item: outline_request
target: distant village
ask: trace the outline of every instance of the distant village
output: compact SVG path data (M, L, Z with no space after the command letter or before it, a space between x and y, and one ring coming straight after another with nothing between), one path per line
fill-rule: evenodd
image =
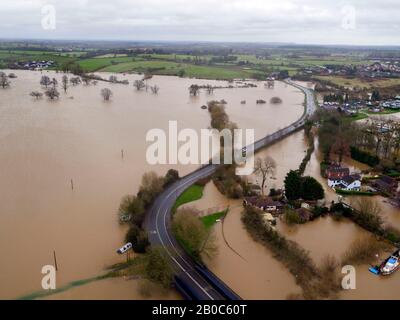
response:
M14 63L13 68L17 69L32 70L39 70L46 69L50 67L54 66L55 62L51 60L47 61L43 60L44 61L40 61L16 62Z
M327 76L331 75L342 76L356 76L360 78L381 78L400 77L400 61L389 61L385 62L375 62L369 65L365 64L359 65L340 65L318 66L309 67L304 69L303 73L310 75L318 75Z

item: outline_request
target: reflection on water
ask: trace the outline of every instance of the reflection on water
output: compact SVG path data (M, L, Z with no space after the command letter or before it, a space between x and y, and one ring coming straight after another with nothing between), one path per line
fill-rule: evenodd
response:
M205 84L228 85L224 82L156 76L149 80L148 85L157 84L160 88L159 95L153 95L149 92L138 92L131 86L100 82L96 85L69 87L67 94L62 93L59 101L50 101L45 98L36 101L28 95L31 91L40 90L40 72L15 71L18 78L12 80L11 88L0 92L0 191L2 196L0 203L0 254L3 258L0 267L0 298L13 298L40 289L41 266L53 263L53 250L56 250L59 269L57 280L59 287L73 280L86 278L99 274L105 266L121 261L114 251L123 242L124 228L117 223L116 214L120 199L124 194L137 192L142 174L151 169L162 175L171 167L179 169L181 175L191 171L197 166L149 166L145 158L146 147L145 136L148 130L154 128L168 129L168 120L178 120L178 128L192 128L198 130L209 126L209 113L199 107L212 99L224 99L228 102L227 113L242 128L255 128L256 138L270 133L296 120L302 113L303 94L298 90L277 82L274 89L266 90L262 84L257 88L217 90L210 96L203 92L196 98L189 97L188 88L192 83ZM254 102L260 98L268 101L273 96L279 96L284 100L281 105L258 105ZM103 102L99 92L102 87L110 87L114 94L111 102ZM80 298L86 290L79 287L74 289L74 298ZM62 74L46 73L60 81ZM127 75L131 82L140 76ZM239 104L241 100L247 100L246 105ZM74 190L70 189L73 178ZM122 148L125 155L121 159Z

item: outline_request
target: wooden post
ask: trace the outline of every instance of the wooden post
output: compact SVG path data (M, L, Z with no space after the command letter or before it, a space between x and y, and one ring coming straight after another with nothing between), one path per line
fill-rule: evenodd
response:
M58 267L57 262L56 253L54 249L53 252L54 263L56 271L58 271Z

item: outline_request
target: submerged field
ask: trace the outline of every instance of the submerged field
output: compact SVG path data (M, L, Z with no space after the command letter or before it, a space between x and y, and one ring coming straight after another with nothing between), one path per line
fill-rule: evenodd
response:
M209 127L210 117L207 110L202 110L201 106L213 99L227 101L227 114L241 128L253 128L257 139L295 121L303 112L303 93L278 81L273 89L265 89L262 81L254 88L217 89L211 96L203 91L196 97L190 97L188 88L191 84L228 86L227 82L185 79L175 77L155 76L148 81L150 86L156 84L161 88L157 95L145 91L137 92L132 83L136 79L141 79L138 75L118 75L121 80L126 79L131 82L129 86L102 82L97 84L70 86L65 94L59 87L60 99L52 101L45 97L37 100L28 94L35 90L44 91L39 82L43 73L61 81L62 73L49 72L13 71L18 78L11 80L11 87L1 91L0 112L2 123L0 130L0 166L0 188L2 195L0 206L0 255L7 258L0 266L0 298L14 298L28 295L40 290L41 266L53 263L53 250L56 251L59 268L57 275L57 285L63 287L76 280L92 278L103 273L105 267L124 260L114 252L123 244L125 228L118 223L117 211L122 196L137 193L143 173L152 170L163 176L169 168L176 168L182 176L195 169L198 165L165 165L151 166L146 160L146 134L149 129L159 128L168 131L168 120L178 120L178 129L189 128L197 130ZM82 286L73 288L74 298L93 297L98 299L99 295ZM256 105L257 98L269 101L272 96L280 96L284 102L280 105ZM99 90L108 86L114 94L109 102L103 101ZM109 279L94 287L102 287L115 280ZM99 73L102 77L109 78L110 74ZM248 100L246 105L240 104L243 99ZM61 296L70 296L67 291Z

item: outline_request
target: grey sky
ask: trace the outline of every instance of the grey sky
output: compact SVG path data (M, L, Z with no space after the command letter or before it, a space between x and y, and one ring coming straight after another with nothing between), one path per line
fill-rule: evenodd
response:
M143 40L177 40L286 42L328 44L347 44L400 45L400 0L356 0L350 1L310 0L198 0L66 0L0 0L0 38L88 39ZM54 5L56 12L56 30L46 30L42 29L42 7L49 4ZM356 15L353 20L352 7Z

